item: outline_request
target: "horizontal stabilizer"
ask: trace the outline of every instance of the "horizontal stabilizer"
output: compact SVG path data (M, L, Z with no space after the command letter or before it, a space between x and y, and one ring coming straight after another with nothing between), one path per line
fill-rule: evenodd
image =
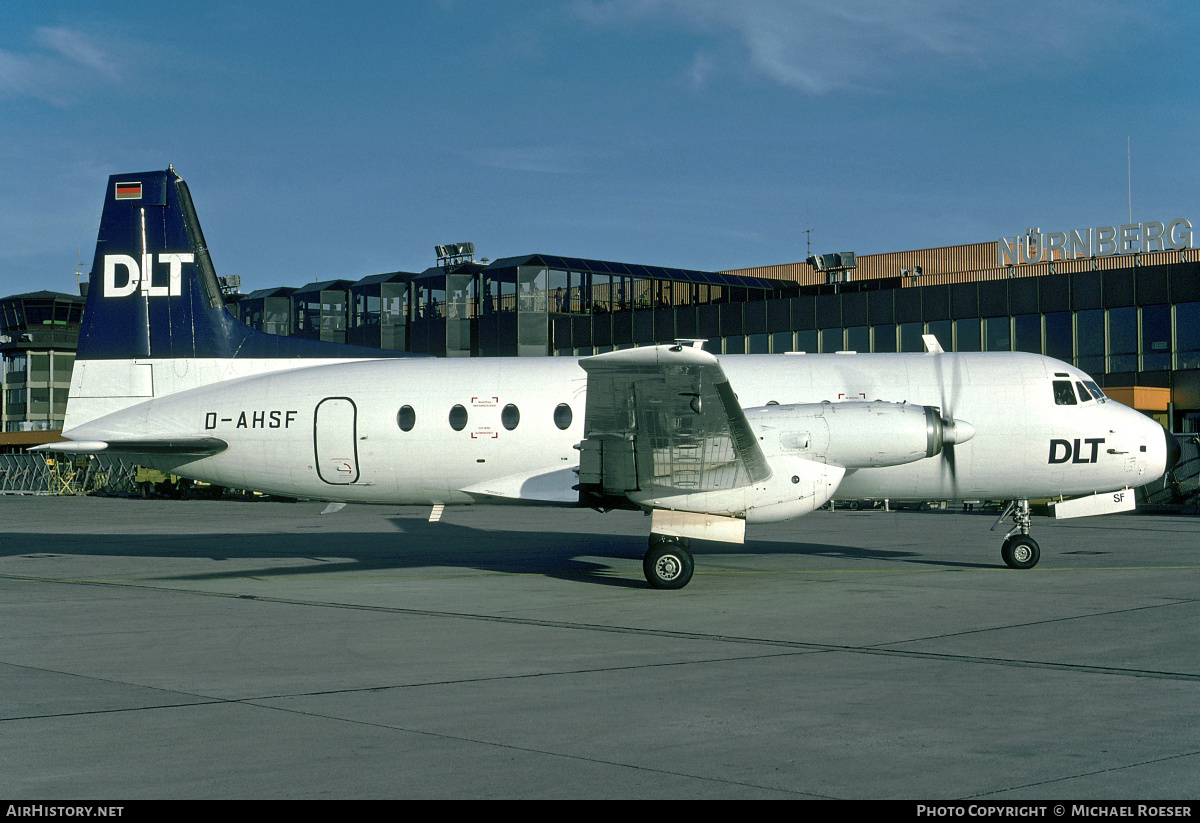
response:
M88 454L100 452L112 453L157 454L201 457L220 453L228 447L227 443L221 439L208 437L156 439L129 439L102 441L73 441L57 442L33 447L28 450L79 454Z

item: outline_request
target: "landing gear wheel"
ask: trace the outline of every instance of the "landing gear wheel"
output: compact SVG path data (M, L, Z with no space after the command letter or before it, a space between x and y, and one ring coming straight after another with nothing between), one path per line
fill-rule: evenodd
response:
M1040 548L1037 542L1031 537L1027 535L1015 535L1005 540L1000 554L1006 565L1014 569L1028 569L1034 567L1040 559Z
M684 539L655 534L650 536L650 545L643 561L644 574L651 586L658 589L671 590L681 589L688 584L692 576L694 567L693 559L684 541Z

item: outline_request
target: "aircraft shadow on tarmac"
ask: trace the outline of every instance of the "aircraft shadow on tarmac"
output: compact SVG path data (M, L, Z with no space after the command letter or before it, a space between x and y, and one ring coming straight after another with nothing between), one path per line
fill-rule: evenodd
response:
M640 562L645 550L645 537L631 534L488 530L414 518L388 518L396 527L396 532L295 532L243 534L138 534L61 537L53 548L47 546L44 534L7 534L0 556L46 557L55 554L101 557L207 558L214 561L301 560L303 564L249 566L240 561L236 569L156 577L161 580L194 581L244 578L275 578L295 575L400 573L404 570L441 567L476 570L489 573L537 575L627 588L650 588L640 573ZM928 557L915 552L818 543L753 540L741 545L695 541L692 547L702 570L705 555L822 557L887 564L897 563L966 568L994 568L997 563L952 561ZM612 565L587 558L606 558L639 561L627 571L615 571Z

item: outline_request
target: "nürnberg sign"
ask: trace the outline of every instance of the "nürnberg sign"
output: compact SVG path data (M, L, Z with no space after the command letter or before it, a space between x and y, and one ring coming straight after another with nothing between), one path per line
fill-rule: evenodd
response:
M1001 266L1059 260L1096 257L1102 257L1196 248L1192 224L1184 218L1175 218L1166 224L1156 221L1044 233L1034 230L1024 235L999 238L997 245L997 265Z

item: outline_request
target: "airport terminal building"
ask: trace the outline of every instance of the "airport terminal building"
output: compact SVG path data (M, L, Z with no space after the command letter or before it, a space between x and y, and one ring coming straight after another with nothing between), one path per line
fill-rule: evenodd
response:
M84 297L45 291L0 298L0 355L3 359L0 414L3 424L0 428L0 443L45 443L45 432L61 430L65 412L84 305Z
M874 255L813 255L803 262L710 272L539 254L476 261L469 244L438 247L439 264L422 272L386 272L357 280L331 279L225 296L231 312L251 326L267 332L448 357L585 355L685 338L703 338L705 348L717 354L803 352L807 353L923 351L922 334L934 334L946 351L1030 351L1056 357L1091 373L1110 396L1153 416L1175 432L1200 433L1200 253L1187 220L1178 220L1044 233L1034 229L999 241ZM4 360L1 446L17 447L13 434L59 429L83 299L41 292L0 299L0 352Z

